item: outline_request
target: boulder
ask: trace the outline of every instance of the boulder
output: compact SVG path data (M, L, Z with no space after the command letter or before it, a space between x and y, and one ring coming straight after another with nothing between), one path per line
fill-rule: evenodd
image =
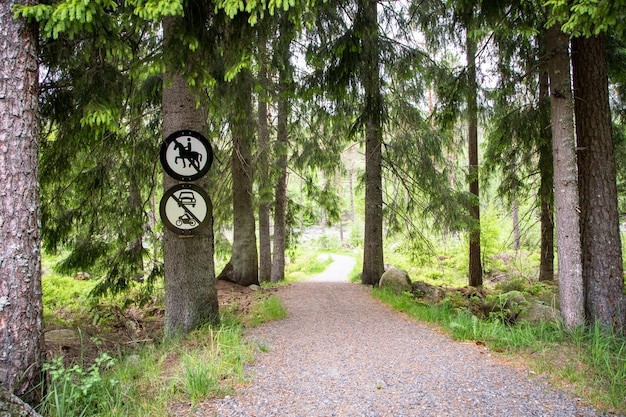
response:
M45 333L45 344L51 344L65 346L70 346L80 344L80 339L78 334L74 331L70 329L58 329L54 330L50 330Z
M411 284L411 291L416 298L424 298L429 299L435 302L439 302L443 297L443 292L440 288L424 282L416 281Z
M380 279L379 284L380 288L388 288L392 290L398 295L404 291L411 291L411 282L407 272L398 268L393 267L384 272Z
M559 310L552 306L537 301L531 305L521 313L519 319L533 323L538 323L542 321L548 321L555 322L560 319L560 314Z
M503 294L494 295L487 296L483 305L482 309L486 317L496 318L505 323L512 324L516 322L520 314L528 307L529 303L521 292L517 291L511 291Z

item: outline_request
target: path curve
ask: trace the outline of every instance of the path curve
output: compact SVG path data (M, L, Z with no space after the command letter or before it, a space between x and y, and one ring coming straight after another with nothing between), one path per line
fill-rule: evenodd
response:
M249 332L248 337L270 351L259 354L251 369L251 382L235 395L200 405L193 416L286 416L290 417L341 416L507 416L594 416L601 415L569 395L554 389L542 378L505 364L483 347L474 344L454 341L423 324L407 318L370 297L369 287L344 281L346 275L321 275L312 280L282 287L279 293L289 313L286 319L261 326Z

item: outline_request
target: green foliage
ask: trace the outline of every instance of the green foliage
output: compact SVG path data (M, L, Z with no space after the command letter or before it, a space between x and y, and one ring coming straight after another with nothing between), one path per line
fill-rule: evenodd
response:
M95 284L93 281L83 280L77 280L72 277L48 271L42 275L42 288L44 312L44 317L50 319L58 310L62 309L65 314L76 314L85 313L92 305L92 300L89 294L92 290Z
M588 0L577 0L573 1L559 0L550 0L546 2L546 6L551 9L551 13L548 23L548 28L554 24L562 24L562 29L565 33L569 33L573 36L594 36L611 31L615 31L619 35L623 34L626 28L624 25L624 12L626 9L626 3L622 0L610 1Z
M46 416L66 417L99 415L102 410L101 403L111 401L116 402L120 401L121 393L113 394L117 389L117 380L105 378L101 372L109 369L114 366L115 362L108 354L104 353L86 370L77 365L65 368L61 357L56 358L49 362L44 364L43 371L48 378L47 392L40 406Z

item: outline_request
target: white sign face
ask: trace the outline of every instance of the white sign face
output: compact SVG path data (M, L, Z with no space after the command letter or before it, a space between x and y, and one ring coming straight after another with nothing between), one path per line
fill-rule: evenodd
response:
M198 132L187 130L181 130L170 135L163 143L161 149L161 162L166 172L174 178L180 181L194 181L203 176L207 173L211 165L213 159L213 155L211 146L207 139Z
M178 234L185 235L192 235L195 230L205 225L210 218L209 213L210 201L206 192L196 185L190 184L179 184L169 189L164 195L160 204L160 211L162 220L165 226L172 231Z

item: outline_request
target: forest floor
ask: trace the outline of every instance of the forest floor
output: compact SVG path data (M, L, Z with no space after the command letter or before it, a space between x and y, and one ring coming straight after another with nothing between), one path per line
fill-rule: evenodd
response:
M83 316L69 316L63 317L63 311L56 313L70 325L49 324L45 325L46 342L45 346L47 361L63 355L65 365L78 364L86 368L92 364L96 358L106 352L115 354L133 350L146 344L157 343L163 339L164 311L163 307L149 304L140 308L132 306L124 310L118 306L103 303L97 320L90 314ZM238 314L245 314L259 297L258 291L226 281L220 280L216 284L220 309L229 309ZM275 292L276 288L265 288L262 292Z

